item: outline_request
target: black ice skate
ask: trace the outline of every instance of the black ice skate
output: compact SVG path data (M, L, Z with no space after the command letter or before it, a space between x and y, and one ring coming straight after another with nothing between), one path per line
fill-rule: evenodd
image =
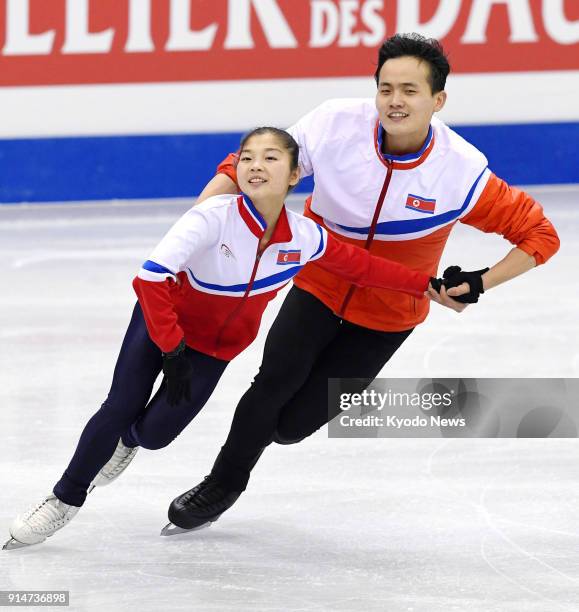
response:
M163 536L174 535L210 526L214 522L228 509L233 505L240 495L241 491L232 491L211 475L207 475L203 481L193 488L174 499L171 504L168 513L168 517L171 522L160 531Z

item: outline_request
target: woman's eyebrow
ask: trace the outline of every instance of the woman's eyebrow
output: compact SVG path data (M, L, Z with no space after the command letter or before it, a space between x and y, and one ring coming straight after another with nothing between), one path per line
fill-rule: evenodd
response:
M270 151L274 151L279 153L283 152L280 149L271 147L265 149L266 152ZM254 152L250 149L247 149L247 148L240 151L240 155L242 153L251 153Z

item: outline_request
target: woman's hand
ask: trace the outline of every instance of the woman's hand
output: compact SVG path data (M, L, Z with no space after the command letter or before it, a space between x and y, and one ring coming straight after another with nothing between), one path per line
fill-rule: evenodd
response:
M425 294L430 300L460 313L466 308L468 304L459 302L451 298L468 293L470 289L468 283L464 283L459 286L451 288L447 293L445 286L441 284L440 293L438 293L430 284Z
M432 278L428 288L424 295L430 299L441 305L448 307L458 312L462 312L469 303L477 303L480 295L484 293L483 274L487 273L489 268L471 272L464 271L458 266L450 266L444 272L442 279Z
M183 339L175 350L168 353L163 353L163 364L162 368L166 381L166 386L167 402L170 406L174 406L181 402L181 400L190 401L190 378L193 372L192 368L186 353L186 346Z

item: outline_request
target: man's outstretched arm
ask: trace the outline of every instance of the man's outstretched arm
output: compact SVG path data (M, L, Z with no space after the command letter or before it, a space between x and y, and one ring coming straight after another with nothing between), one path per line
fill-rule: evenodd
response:
M504 258L483 274L481 276L483 289L486 291L500 284L510 280L528 271L537 265L535 258L519 248L513 248ZM439 294L431 288L425 293L431 300L442 305L450 308L458 312L462 312L468 304L459 302L452 298L458 297L469 293L470 287L466 282L459 285L451 287L447 289L443 286Z
M525 192L511 186L493 174L475 206L461 221L484 232L499 234L516 246L503 258L482 275L483 287L485 291L514 278L545 262L556 253L560 245L557 233L550 221L545 217L541 205ZM458 312L463 311L467 304L462 304L451 298L469 293L469 286L464 283L447 290L443 287L439 295L432 291L426 292L431 299Z

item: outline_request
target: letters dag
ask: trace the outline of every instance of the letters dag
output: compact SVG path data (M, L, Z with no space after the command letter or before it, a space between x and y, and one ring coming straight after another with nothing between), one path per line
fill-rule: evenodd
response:
M313 48L327 47L337 42L338 47L375 46L386 36L386 24L383 17L386 0L310 0L310 27L309 46ZM298 42L277 0L228 0L224 49L252 49L254 45L251 29L251 13L253 8L270 48L297 48ZM461 38L462 44L484 43L491 12L495 5L506 5L509 21L511 42L533 42L539 40L529 0L473 0L465 30ZM48 55L54 51L55 29L36 34L30 32L30 0L6 0L6 41L2 53L7 56L26 55ZM109 53L116 33L112 27L96 33L89 30L90 0L66 0L66 18L64 43L60 53L67 54ZM192 30L189 24L197 0L169 0L169 36L165 47L165 51L204 51L213 47L217 31L222 24L210 23L202 30ZM452 29L460 11L462 0L440 0L433 16L428 22L420 22L420 0L397 0L396 32L418 31L442 40ZM151 0L127 0L129 10L128 36L124 48L125 52L153 52L155 48L151 32ZM565 0L542 0L542 15L545 31L558 44L572 44L579 41L579 21L568 21L565 16Z

